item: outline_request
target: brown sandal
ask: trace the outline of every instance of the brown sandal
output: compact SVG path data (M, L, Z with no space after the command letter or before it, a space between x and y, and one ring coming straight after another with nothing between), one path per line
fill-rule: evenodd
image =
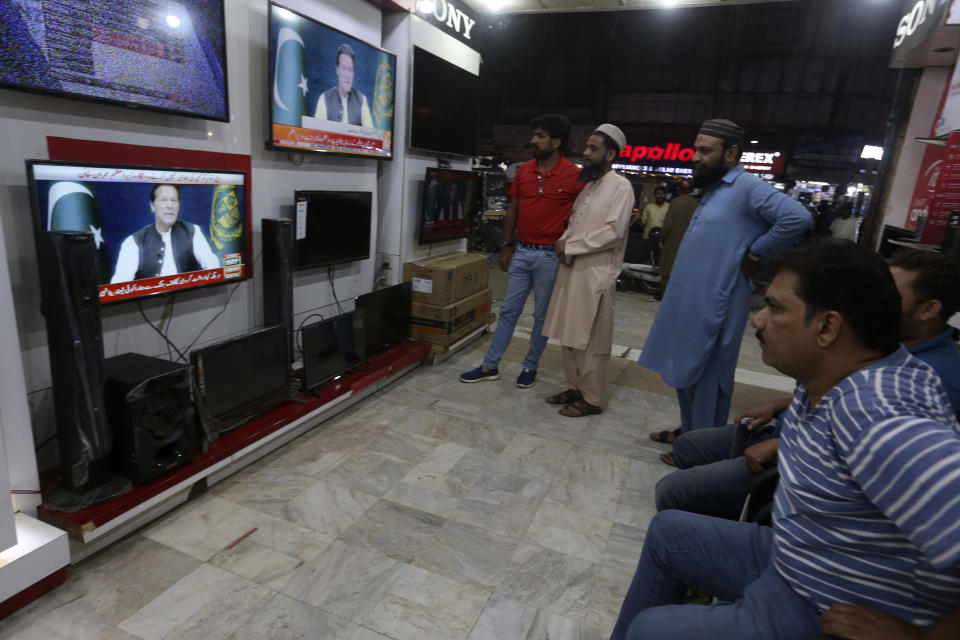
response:
M545 402L549 404L558 404L567 405L582 399L581 398L580 393L573 389L568 389L562 392L546 398Z
M583 417L602 413L603 408L591 404L581 399L566 405L563 409L558 410L560 414L567 417Z
M666 444L673 444L682 433L682 429L678 428L674 430L664 430L657 432L650 433L650 439L656 442Z

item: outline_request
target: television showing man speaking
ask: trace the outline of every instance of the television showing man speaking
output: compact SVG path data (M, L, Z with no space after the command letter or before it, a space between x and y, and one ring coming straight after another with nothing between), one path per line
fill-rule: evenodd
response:
M270 3L271 117L270 145L274 148L319 151L390 159L393 154L394 86L396 56L307 17L275 4Z

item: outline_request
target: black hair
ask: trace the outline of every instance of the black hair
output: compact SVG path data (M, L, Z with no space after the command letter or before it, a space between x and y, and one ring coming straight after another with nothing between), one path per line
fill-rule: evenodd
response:
M155 194L159 187L166 186L173 187L177 191L178 199L179 201L180 197L180 190L179 186L175 184L165 183L154 183L151 189L150 198L151 203L155 201Z
M614 158L618 157L621 150L618 144L607 134L601 131L597 130L591 134L601 137L603 139L606 150L614 150L615 154Z
M722 153L724 154L730 147L736 146L738 150L736 156L736 160L739 160L741 158L743 151L743 147L741 143L729 143L724 140L722 147Z
M533 117L530 122L531 129L542 128L547 132L551 139L560 139L560 143L559 150L561 153L566 151L571 130L571 124L568 118L562 114L550 113L546 113Z
M666 187L662 186L658 186L654 189L654 193L655 195L657 191L661 191L662 192L666 195L667 191Z
M942 306L940 315L945 323L960 307L960 260L954 257L911 249L904 249L893 255L889 265L917 274L912 287L918 302L924 302L930 300L939 300Z
M336 66L339 66L340 55L344 54L350 56L355 65L356 61L355 54L353 48L348 44L344 43L339 46L337 50L336 59Z
M797 280L796 294L806 305L806 322L810 321L816 312L833 310L839 313L849 325L858 341L867 348L880 351L886 355L898 349L900 338L901 299L887 264L878 253L859 247L851 241L824 240L801 245L786 252L774 260L771 266L771 276L781 272L789 272L795 275Z

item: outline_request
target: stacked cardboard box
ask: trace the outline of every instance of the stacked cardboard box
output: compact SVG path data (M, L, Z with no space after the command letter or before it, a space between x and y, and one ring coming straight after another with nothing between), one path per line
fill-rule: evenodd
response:
M455 252L406 263L403 270L403 278L412 282L412 336L441 347L448 347L490 322L491 293L488 284L489 269L485 256Z

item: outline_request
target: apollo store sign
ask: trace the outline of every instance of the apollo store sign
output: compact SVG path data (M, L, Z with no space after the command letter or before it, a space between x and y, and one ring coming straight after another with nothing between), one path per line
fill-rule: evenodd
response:
M620 154L617 169L644 171L655 173L668 173L683 174L692 172L692 160L696 151L691 147L675 142L670 142L663 145L634 145L626 144ZM778 174L784 171L784 158L780 152L765 152L743 151L740 162L748 172L767 174Z

